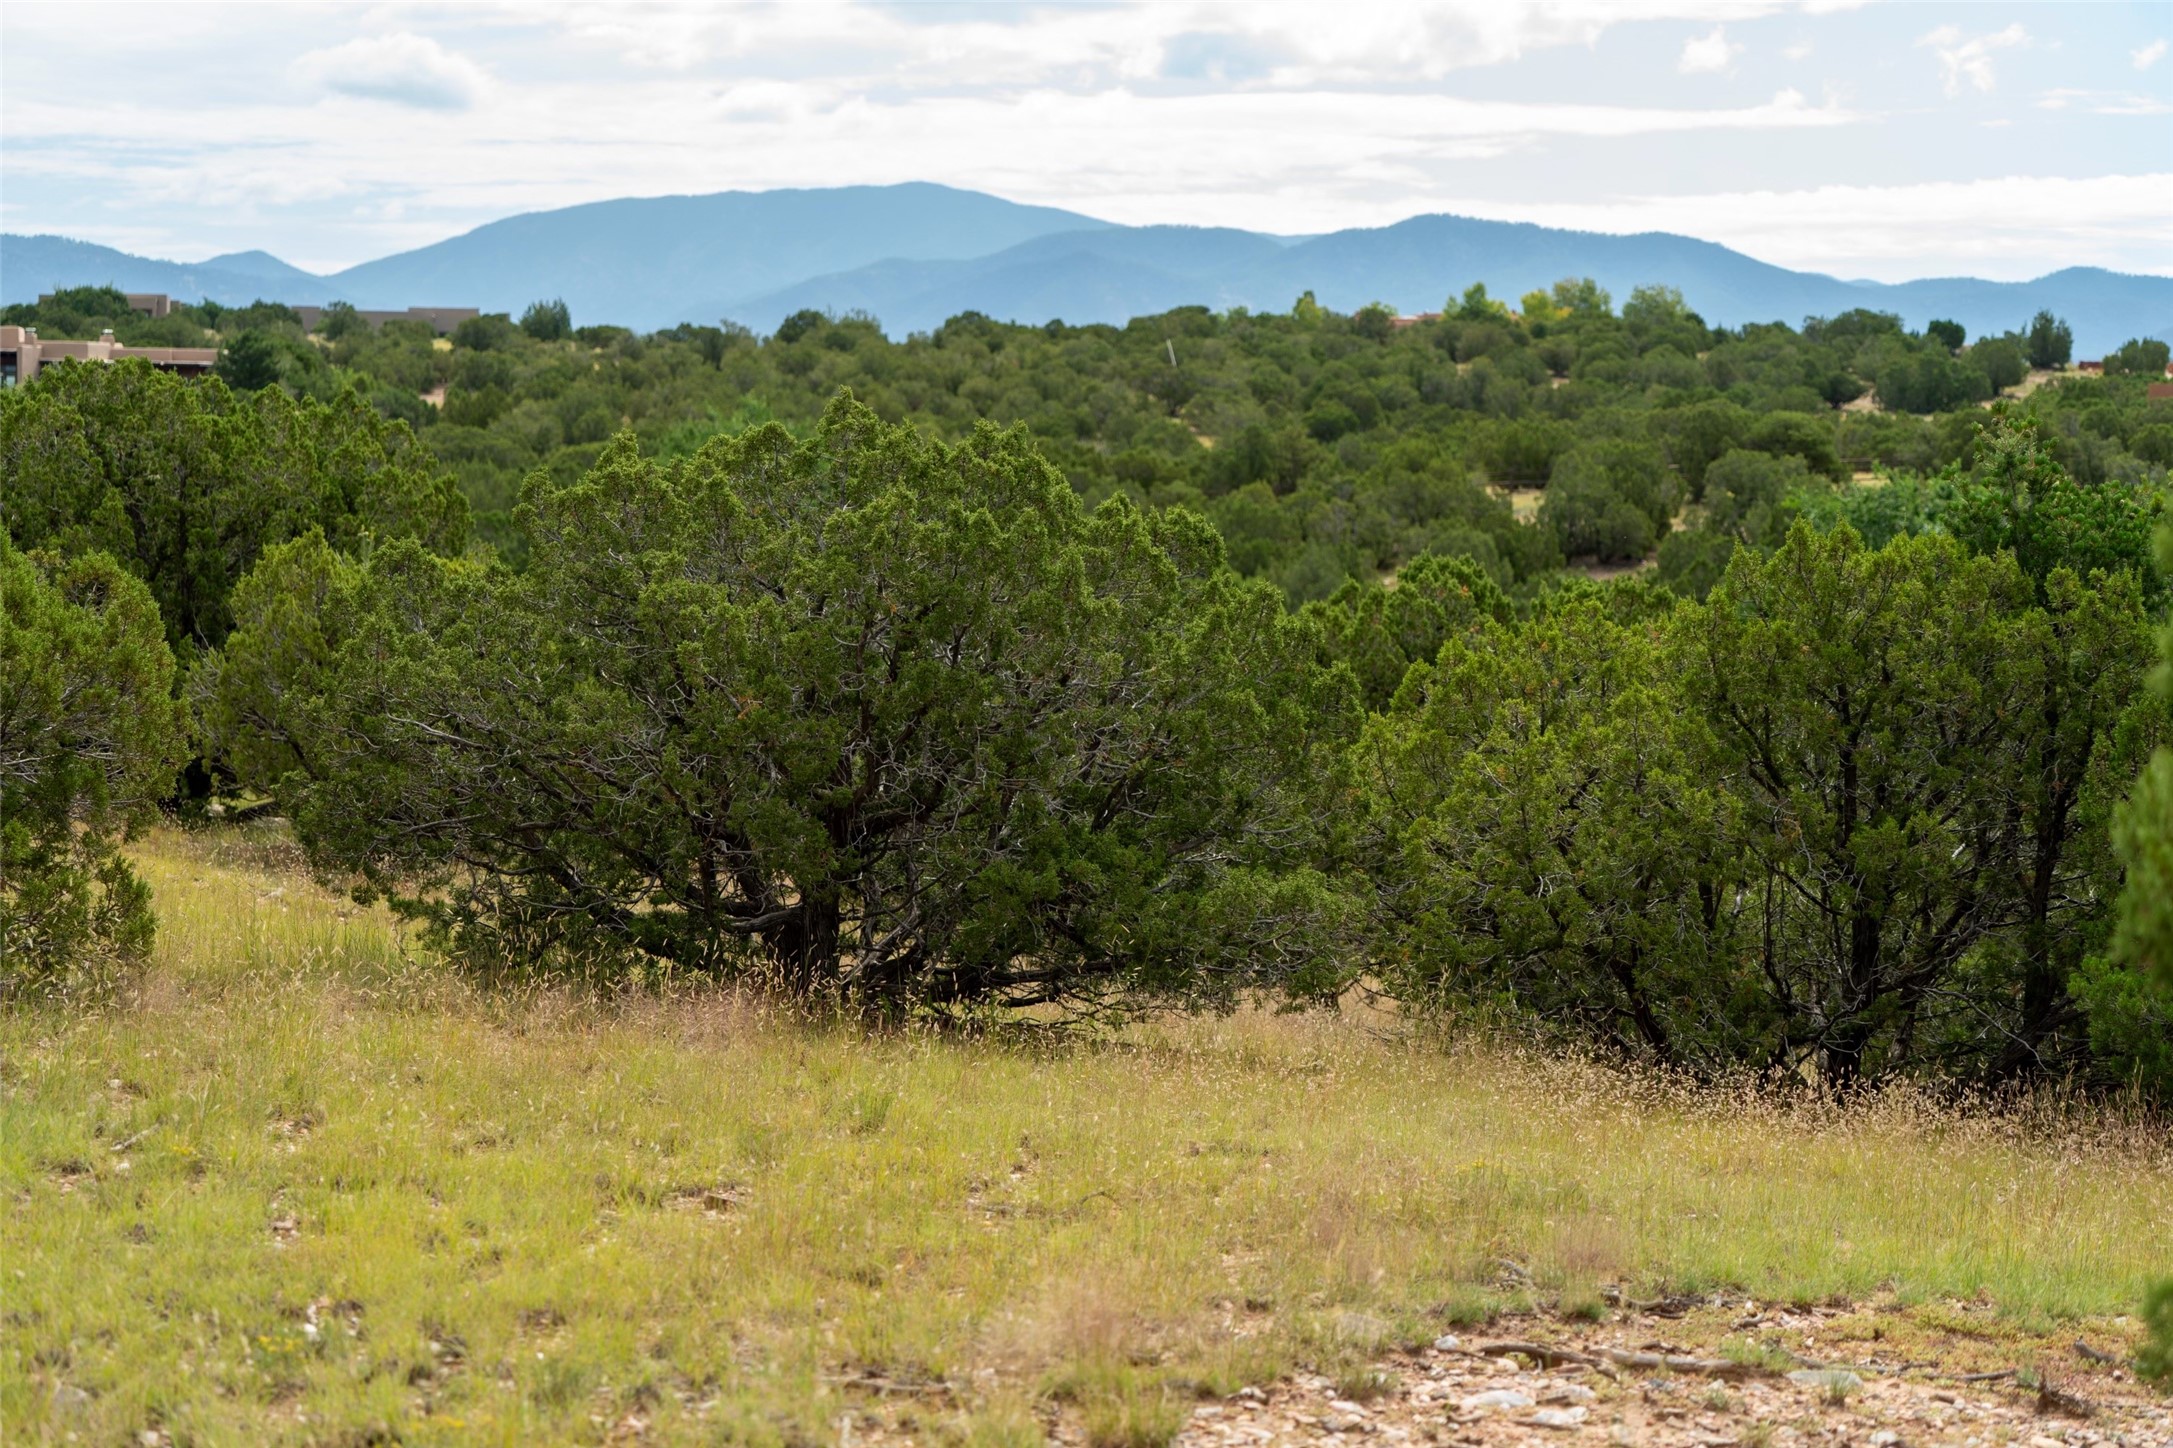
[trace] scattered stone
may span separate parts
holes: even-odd
[[[55,1411],[76,1411],[87,1407],[92,1397],[86,1390],[63,1383],[55,1385],[50,1394],[49,1403]]]
[[[1839,1362],[1788,1382],[1785,1374],[1762,1368],[1730,1383],[1724,1394],[1689,1373],[1621,1373],[1605,1353],[1624,1352],[1650,1334],[1650,1324],[1555,1325],[1543,1353],[1587,1358],[1534,1372],[1529,1354],[1494,1357],[1487,1338],[1438,1352],[1390,1347],[1355,1364],[1381,1385],[1361,1406],[1341,1389],[1353,1380],[1305,1370],[1235,1391],[1218,1403],[1197,1405],[1170,1448],[1270,1448],[1279,1444],[1323,1444],[1336,1448],[1783,1448],[2173,1448],[2173,1414],[2166,1399],[2103,1372],[2089,1377],[2096,1415],[2087,1423],[2070,1424],[2040,1417],[2040,1406],[2008,1380],[1973,1378],[1966,1363],[1926,1364],[1958,1375],[1934,1376]],[[927,1439],[923,1433],[878,1431],[881,1419],[870,1412],[866,1438],[856,1426],[852,1448],[898,1448]],[[1816,1306],[1790,1312],[1797,1337],[1807,1337],[1846,1310]],[[1729,1321],[1724,1304],[1684,1340],[1688,1351],[1704,1352]],[[1075,1445],[1083,1440],[1069,1412],[1051,1440]],[[1337,1316],[1332,1308],[1321,1319],[1331,1331]]]
[[[1440,1336],[1432,1344],[1434,1350],[1444,1352],[1454,1352],[1460,1350],[1462,1345],[1461,1340],[1458,1336],[1452,1334]]]

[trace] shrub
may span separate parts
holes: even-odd
[[[2138,338],[2131,339],[2103,359],[2103,370],[2106,375],[2140,375],[2156,380],[2164,377],[2172,349],[2165,340]]]
[[[1728,562],[1738,545],[1734,537],[1703,529],[1673,533],[1661,543],[1658,551],[1656,573],[1659,581],[1678,595],[1703,601],[1725,574]]]
[[[2026,377],[2028,366],[2022,343],[2012,336],[1980,339],[1969,351],[1969,360],[1981,370],[1994,391],[2004,391],[2019,384]]]
[[[2143,1314],[2148,1336],[2144,1347],[2137,1357],[2137,1373],[2146,1380],[2173,1386],[2173,1278],[2158,1284],[2146,1298]]]
[[[1927,1068],[1994,1079],[2081,1062],[2093,1034],[2109,1067],[2156,1069],[2147,1038],[2161,1017],[2114,981],[2076,968],[2106,933],[2118,875],[2102,835],[2109,790],[2168,729],[2164,712],[2135,699],[2149,651],[2145,615],[2132,574],[2081,582],[2063,566],[2038,586],[2007,553],[1976,557],[1951,536],[1903,538],[1872,552],[1846,529],[1822,535],[1799,523],[1773,555],[1738,547],[1706,605],[1676,607],[1642,589],[1563,590],[1529,623],[1454,633],[1431,668],[1414,668],[1352,762],[1371,801],[1365,858],[1382,912],[1377,970],[1410,999],[1483,1009],[1696,1070],[1818,1071],[1832,1083]]]
[[[1661,449],[1652,443],[1624,438],[1613,438],[1583,444],[1557,458],[1550,473],[1549,489],[1568,483],[1590,487],[1603,482],[1613,495],[1645,515],[1652,536],[1664,535],[1680,499],[1680,490]]]
[[[1651,553],[1654,539],[1653,523],[1645,512],[1621,497],[1602,473],[1578,471],[1564,476],[1558,467],[1556,480],[1549,484],[1538,515],[1540,525],[1554,534],[1564,555],[1570,558],[1592,558],[1604,563],[1632,561]]]
[[[1320,626],[1324,661],[1346,663],[1357,677],[1364,702],[1373,710],[1386,709],[1413,663],[1431,663],[1452,636],[1478,626],[1484,618],[1506,623],[1511,616],[1510,602],[1484,570],[1469,559],[1423,555],[1407,566],[1391,586],[1347,581],[1329,600],[1309,606],[1306,613]]]
[[[1711,464],[1704,475],[1708,527],[1741,541],[1768,547],[1776,545],[1787,530],[1788,514],[1784,504],[1791,495],[1809,486],[1811,475],[1800,456],[1733,449]]]
[[[96,554],[66,562],[18,551],[0,530],[0,815],[0,999],[67,988],[144,958],[155,929],[148,893],[115,846],[169,782],[184,753],[185,715],[172,694],[174,667],[150,593],[109,558]]]
[[[565,340],[574,334],[569,310],[564,300],[535,301],[523,313],[519,322],[519,329],[533,339],[546,342]]]

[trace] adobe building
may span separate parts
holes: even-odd
[[[133,347],[118,343],[109,328],[95,341],[40,340],[34,327],[0,326],[0,387],[14,387],[32,381],[43,367],[65,360],[106,363],[129,359],[142,360],[157,368],[184,376],[201,376],[211,371],[219,358],[216,348]]]
[[[131,311],[150,318],[163,318],[169,314],[174,304],[166,294],[134,293],[124,293],[127,304]],[[41,294],[38,300],[40,307],[52,302],[54,293]]]

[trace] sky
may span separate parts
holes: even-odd
[[[624,3],[120,4],[10,0],[0,8],[0,230],[65,235],[177,261],[256,247],[322,272],[439,240],[509,214],[622,196],[931,180],[1126,223],[1186,223],[1304,235],[1443,212],[1615,232],[1666,230],[1707,238],[1788,267],[1887,281],[1960,274],[2020,280],[2073,264],[2173,275],[2173,3],[1952,4],[1753,0],[1380,0],[1032,4],[809,0],[783,5]]]

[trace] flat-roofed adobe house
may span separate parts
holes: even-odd
[[[162,318],[169,315],[174,304],[171,298],[164,294],[142,293],[124,293],[128,307],[132,311],[150,318]],[[38,298],[40,306],[53,302],[54,294],[48,293]]]
[[[142,360],[157,368],[184,376],[198,376],[210,372],[219,358],[216,348],[134,347],[117,342],[109,328],[96,341],[40,340],[35,328],[0,326],[0,387],[12,387],[32,381],[43,367],[65,360],[106,363],[129,359]]]

